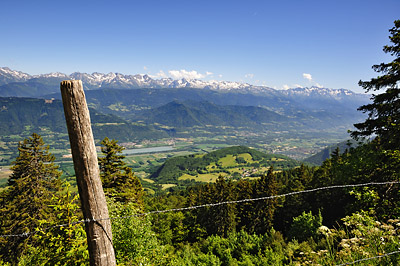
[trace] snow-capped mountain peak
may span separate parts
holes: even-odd
[[[298,96],[309,97],[316,96],[321,97],[319,96],[331,97],[336,99],[340,99],[347,96],[351,96],[355,95],[355,93],[349,90],[345,89],[332,89],[314,86],[310,87],[299,87],[286,90],[282,91],[283,94],[290,96]]]
[[[12,70],[7,67],[0,67],[0,85],[9,83],[14,82],[23,82],[31,78],[32,77],[28,74],[20,71]]]
[[[66,74],[58,72],[50,72],[52,73],[44,74],[43,74],[31,76],[31,78],[56,78],[69,79],[69,75],[68,77]]]
[[[277,94],[295,97],[320,97],[320,96],[338,99],[355,94],[354,92],[344,89],[332,89],[316,87],[293,88],[286,90],[278,90],[265,86],[257,86],[246,83],[227,81],[188,79],[183,78],[176,80],[169,78],[156,79],[146,74],[124,75],[125,74],[111,72],[106,74],[97,72],[93,72],[92,74],[77,72],[67,75],[59,72],[37,75],[33,76],[22,72],[10,69],[6,67],[0,67],[0,86],[8,83],[29,81],[31,79],[58,79],[62,80],[69,79],[77,79],[82,80],[85,89],[114,88],[122,89],[145,88],[195,88],[244,93],[250,93],[260,95],[277,95]]]

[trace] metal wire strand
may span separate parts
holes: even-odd
[[[256,198],[244,199],[233,201],[229,201],[199,205],[180,208],[169,209],[165,210],[159,210],[125,216],[111,217],[99,219],[86,219],[70,223],[61,224],[48,227],[20,234],[0,235],[0,237],[4,238],[9,237],[28,237],[37,233],[51,229],[59,227],[65,227],[82,223],[97,222],[107,220],[126,219],[130,218],[170,212],[183,211],[191,210],[200,208],[220,206],[220,205],[241,203],[255,201],[286,197],[304,193],[308,193],[317,191],[333,189],[344,188],[361,187],[365,186],[378,185],[399,184],[399,181],[389,181],[385,182],[371,182],[359,184],[340,185],[336,185],[317,188],[306,190],[287,193],[279,195],[275,195]],[[390,256],[395,254],[400,253],[400,250],[373,257],[361,259],[354,261],[335,265],[337,266],[350,265],[361,262],[375,259]]]
[[[395,251],[380,255],[368,258],[365,258],[354,261],[341,264],[334,265],[337,266],[350,265],[361,262],[375,259],[389,256],[399,253],[400,253],[400,250],[396,250],[398,251]]]
[[[59,227],[65,227],[82,223],[96,222],[101,221],[108,220],[125,219],[156,214],[172,212],[192,210],[202,208],[210,207],[214,207],[222,205],[248,202],[264,200],[286,197],[304,193],[316,192],[317,191],[335,189],[344,188],[361,187],[365,186],[378,185],[399,184],[400,181],[388,181],[386,182],[371,182],[358,184],[336,185],[317,188],[300,191],[291,192],[279,195],[274,195],[256,198],[243,199],[239,200],[205,204],[180,208],[176,208],[163,210],[159,210],[136,214],[124,216],[110,217],[99,219],[91,218],[93,219],[86,219],[70,223],[61,224],[48,227],[32,231],[19,234],[0,235],[0,237],[4,238],[9,237],[27,237],[34,234],[51,229]]]

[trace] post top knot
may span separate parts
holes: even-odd
[[[64,80],[63,82],[62,80],[60,84],[62,85],[65,84],[76,83],[80,83],[83,81],[79,80]]]
[[[66,89],[72,89],[74,88],[79,90],[83,89],[82,82],[81,80],[65,80],[61,82],[60,85],[61,90]]]

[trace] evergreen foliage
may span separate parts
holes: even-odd
[[[113,139],[111,140],[106,137],[101,143],[101,150],[104,156],[99,158],[100,175],[106,195],[110,196],[121,202],[135,202],[141,205],[142,201],[143,189],[139,179],[134,174],[131,168],[129,168],[123,160],[125,156],[121,154],[124,148],[116,143],[119,142]]]
[[[196,175],[205,172],[223,172],[224,166],[219,163],[219,160],[225,157],[230,156],[244,159],[239,155],[248,154],[251,156],[252,162],[250,163],[244,160],[239,159],[239,163],[235,158],[233,161],[232,167],[236,167],[241,166],[241,167],[250,166],[257,168],[261,166],[275,166],[276,168],[285,169],[297,166],[300,163],[283,155],[276,155],[268,154],[243,146],[234,146],[221,149],[202,155],[195,155],[179,156],[167,159],[165,163],[158,168],[150,177],[160,182],[169,183],[176,183],[179,176],[185,174]],[[211,167],[212,164],[214,168]]]
[[[225,237],[231,232],[234,232],[236,229],[236,208],[235,204],[225,204],[223,205],[216,206],[208,210],[208,218],[213,217],[208,224],[207,231],[209,235],[219,235]],[[235,196],[233,192],[233,185],[231,181],[226,181],[224,177],[219,176],[215,184],[212,188],[211,193],[212,193],[213,203],[223,202],[227,202],[235,200]]]
[[[117,219],[112,221],[113,241],[113,245],[115,249],[116,258],[118,265],[160,265],[164,263],[167,265],[167,259],[160,255],[165,253],[165,247],[160,244],[154,233],[151,229],[151,223],[149,217],[131,217],[126,219]],[[132,202],[124,203],[126,204],[109,199],[108,204],[110,216],[114,217],[134,215],[142,211]]]
[[[27,265],[89,265],[89,255],[87,247],[87,241],[84,223],[76,223],[82,219],[78,195],[73,196],[69,188],[71,187],[66,182],[66,192],[59,196],[55,195],[53,198],[54,204],[49,206],[56,215],[54,221],[45,220],[41,220],[38,228],[39,232],[34,235],[34,245],[30,245],[26,253],[22,258],[23,263]],[[41,230],[41,228],[51,228],[46,230]],[[60,224],[67,225],[59,227]]]
[[[373,103],[361,106],[359,110],[368,113],[368,119],[362,123],[354,125],[359,130],[352,133],[353,137],[368,136],[375,135],[383,139],[384,147],[388,149],[398,149],[400,146],[400,90],[399,86],[400,78],[400,20],[395,20],[393,28],[389,30],[390,34],[389,38],[392,45],[388,45],[384,46],[383,51],[395,57],[392,62],[379,64],[372,67],[375,71],[383,74],[368,81],[360,81],[359,85],[363,87],[367,92],[371,90],[378,91],[383,90],[385,92],[372,96]]]
[[[314,241],[317,241],[317,231],[322,225],[322,217],[320,211],[318,215],[312,215],[312,212],[303,212],[302,214],[298,216],[293,218],[293,222],[290,229],[289,234],[290,237],[302,242],[307,240],[312,237]]]
[[[9,187],[5,191],[1,193],[1,225],[0,234],[20,234],[25,232],[32,231],[40,225],[40,220],[54,221],[55,216],[50,205],[54,204],[54,200],[53,195],[56,195],[62,191],[60,179],[61,173],[53,162],[55,158],[49,152],[49,147],[44,145],[43,139],[34,132],[32,136],[19,143],[19,155],[11,169],[13,172],[8,181]],[[35,241],[31,236],[26,238],[16,238],[0,239],[0,246],[1,252],[5,261],[13,261],[20,256],[27,246]]]
[[[335,151],[335,149],[339,148],[340,152],[343,153],[362,144],[352,139],[348,139],[350,140],[343,141],[339,143],[332,145],[329,146],[325,148],[321,151],[307,158],[302,160],[303,162],[308,163],[314,165],[322,165],[323,162],[328,159],[331,158],[331,154]]]
[[[269,199],[267,200],[257,201],[253,203],[252,214],[253,216],[251,220],[252,227],[252,231],[261,234],[268,232],[273,226],[274,213],[277,207],[278,201],[277,199]],[[255,182],[253,197],[258,198],[276,195],[278,194],[278,184],[272,166],[268,171],[267,175],[263,175],[260,179]]]
[[[300,215],[302,211],[310,209],[310,201],[307,201],[307,195],[301,194],[297,194],[283,200],[284,202],[280,205],[283,206],[276,211],[274,227],[279,230],[283,232],[287,233],[289,229],[292,222],[293,217]],[[311,182],[313,175],[313,171],[314,169],[304,165],[301,165],[299,168],[291,169],[282,173],[277,174],[277,180],[281,180],[280,189],[278,188],[279,194],[289,193],[294,192],[301,191],[312,188],[312,184]],[[281,178],[282,175],[285,178]]]
[[[255,222],[254,217],[254,210],[253,206],[254,206],[252,202],[244,202],[236,205],[237,211],[237,218],[236,216],[237,224],[237,231],[242,231],[250,232],[254,231],[254,226]],[[235,192],[237,196],[237,200],[250,199],[254,197],[255,183],[244,179],[241,179],[236,183],[235,188]]]

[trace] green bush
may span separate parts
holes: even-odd
[[[309,238],[313,238],[315,242],[316,241],[318,237],[317,231],[320,226],[322,226],[322,217],[320,211],[319,214],[314,216],[311,211],[307,213],[305,212],[304,212],[300,215],[294,218],[289,233],[289,235],[291,239],[295,239],[301,242],[308,240]]]

